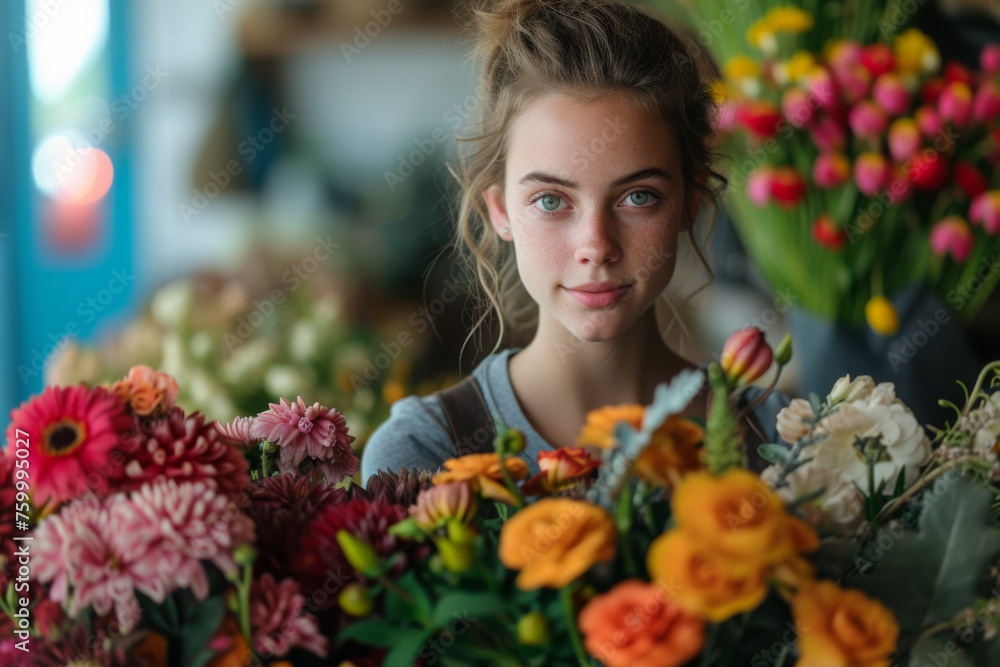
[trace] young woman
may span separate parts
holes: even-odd
[[[471,11],[476,40],[473,55],[483,61],[479,83],[480,135],[469,139],[471,154],[460,153],[461,196],[455,242],[488,305],[502,324],[531,339],[527,345],[492,353],[456,388],[424,397],[410,396],[393,404],[390,418],[372,434],[362,456],[362,480],[380,469],[437,469],[445,460],[467,453],[492,451],[493,417],[526,434],[524,458],[534,474],[538,451],[574,445],[588,411],[607,405],[652,403],[655,387],[694,365],[671,350],[661,336],[656,309],[674,275],[681,235],[704,265],[692,232],[715,214],[714,202],[727,180],[716,170],[711,144],[716,109],[706,77],[680,37],[647,10],[618,1],[507,0],[482,4]],[[760,439],[774,441],[775,415],[788,399],[775,393],[752,413]],[[686,410],[689,416],[705,416],[707,392],[702,392]]]

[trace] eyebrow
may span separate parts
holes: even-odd
[[[612,182],[610,187],[614,188],[630,182],[648,178],[654,178],[668,182],[672,180],[672,176],[667,172],[661,169],[653,167],[640,170],[631,174],[621,177]],[[548,183],[572,189],[577,189],[579,184],[541,171],[532,171],[524,176],[518,181],[518,185],[522,186],[530,182]]]

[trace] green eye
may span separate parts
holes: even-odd
[[[552,195],[545,195],[538,200],[544,203],[542,205],[546,211],[551,212],[555,211],[559,205],[559,197]],[[553,204],[551,208],[545,203],[547,200]]]
[[[638,191],[631,194],[630,197],[637,198],[639,199],[633,199],[636,205],[642,206],[647,202],[649,197],[651,193],[644,191]]]

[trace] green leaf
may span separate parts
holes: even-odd
[[[430,616],[431,610],[431,603],[430,598],[412,570],[396,581],[397,585],[411,597],[412,602],[405,601],[396,593],[389,588],[386,594],[386,615],[391,618],[422,622]]]
[[[180,630],[181,664],[189,665],[195,662],[219,627],[226,609],[225,600],[220,596],[213,596],[199,602],[195,600],[184,607],[185,614]]]
[[[433,610],[432,622],[435,627],[447,627],[457,620],[464,624],[470,624],[477,621],[484,616],[489,616],[507,611],[507,605],[505,601],[494,593],[486,592],[455,592],[444,595]]]
[[[789,458],[790,454],[790,450],[785,447],[775,443],[766,443],[759,446],[757,450],[758,454],[765,460],[774,463],[785,463]]]
[[[843,585],[860,589],[881,600],[891,609],[904,632],[910,632],[951,619],[956,613],[976,600],[977,584],[1000,550],[1000,532],[990,514],[993,492],[969,479],[945,474],[921,497],[924,507],[918,531],[905,531],[890,545],[873,550],[871,560],[875,563],[867,575],[848,579]]]
[[[987,664],[985,663],[974,663],[959,650],[957,643],[942,635],[922,638],[911,650],[908,663],[909,667],[926,667],[930,665],[937,667],[974,667],[978,664]]]
[[[431,630],[418,630],[411,627],[397,633],[392,642],[392,646],[383,663],[383,667],[410,667],[415,663],[414,659],[424,644],[435,632]]]
[[[338,633],[336,638],[338,643],[354,641],[367,645],[379,647],[389,647],[395,643],[400,632],[409,632],[415,628],[401,625],[395,621],[387,619],[365,619],[341,629]]]

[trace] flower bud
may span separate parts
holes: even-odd
[[[453,518],[446,521],[446,527],[448,539],[459,544],[469,544],[473,542],[478,532],[472,527],[458,519]]]
[[[993,43],[989,43],[980,51],[980,68],[987,74],[993,74],[1000,70],[1000,45]]]
[[[350,565],[357,571],[367,576],[376,576],[379,570],[379,563],[377,555],[372,545],[356,537],[342,528],[335,535],[337,541]]]
[[[741,105],[737,112],[737,121],[759,139],[765,139],[773,137],[777,134],[777,127],[782,118],[779,110],[774,104],[762,101],[751,101]]]
[[[942,124],[940,117],[936,110],[930,106],[924,106],[917,109],[914,113],[914,119],[923,135],[928,138],[932,138],[940,131]]]
[[[875,80],[872,93],[875,100],[884,111],[888,114],[897,116],[905,113],[909,105],[909,94],[899,76],[893,73],[886,73],[881,75]]]
[[[857,136],[869,138],[879,137],[885,131],[888,121],[886,114],[881,108],[872,101],[867,99],[858,102],[849,110],[848,121],[852,130]]]
[[[465,542],[457,542],[447,538],[439,538],[435,542],[438,549],[438,553],[441,557],[443,565],[450,571],[456,574],[461,574],[467,571],[471,567],[475,560],[475,549],[473,544]]]
[[[803,127],[811,123],[815,116],[815,110],[810,101],[806,92],[799,88],[788,88],[782,96],[782,110],[789,124],[795,127]]]
[[[871,196],[883,188],[891,177],[891,168],[889,162],[882,154],[871,152],[864,152],[858,156],[854,166],[854,177],[855,183],[859,190],[867,196]]]
[[[929,192],[935,192],[941,189],[949,178],[949,167],[947,161],[939,152],[928,149],[914,155],[906,164],[908,179],[912,181],[917,188]]]
[[[766,342],[762,331],[756,327],[750,327],[732,333],[724,345],[721,360],[721,367],[727,378],[732,384],[737,385],[753,382],[762,375],[770,368],[773,358],[773,352]]]
[[[546,616],[539,612],[530,612],[520,618],[517,624],[517,633],[518,639],[522,644],[529,645],[541,645],[549,641],[550,634],[548,620]]]
[[[773,168],[766,165],[763,165],[753,171],[747,180],[746,185],[748,199],[756,205],[761,208],[765,207],[770,201],[771,195],[771,186],[774,172]]]
[[[840,151],[822,151],[813,164],[812,177],[817,186],[821,188],[832,188],[842,185],[850,178],[851,172],[850,165],[845,155]]]
[[[914,155],[921,145],[922,137],[916,122],[909,118],[898,118],[889,125],[888,140],[889,151],[896,162],[904,162]]]
[[[869,325],[875,332],[886,336],[894,334],[898,330],[899,324],[898,314],[892,304],[885,296],[874,296],[866,303],[865,312],[866,319]]]
[[[829,214],[823,213],[814,222],[811,229],[814,240],[821,245],[835,252],[841,251],[847,243],[847,235],[843,228],[837,226]]]
[[[953,81],[945,86],[938,100],[938,112],[943,121],[952,120],[959,127],[965,126],[971,116],[972,106],[972,94],[969,85],[962,81]]]
[[[797,168],[789,166],[783,166],[775,169],[771,184],[771,195],[777,205],[788,210],[793,210],[801,199],[806,195],[806,183]]]
[[[930,235],[930,245],[935,255],[943,256],[950,253],[957,263],[963,263],[971,252],[973,245],[972,231],[969,225],[961,216],[953,215],[945,218],[936,223]]]
[[[774,357],[775,362],[780,366],[784,366],[791,360],[792,354],[792,338],[790,333],[786,333],[780,342],[775,352]]]
[[[956,183],[970,198],[975,198],[987,190],[989,186],[988,182],[982,172],[973,164],[964,160],[958,160],[954,165],[953,172],[953,176]]]
[[[517,429],[511,428],[507,428],[494,439],[494,448],[498,453],[501,452],[505,455],[515,455],[521,453],[525,447],[525,437],[523,432]]]
[[[984,123],[1000,115],[1000,89],[993,80],[984,80],[977,89],[973,101],[972,116],[978,121]]]
[[[359,583],[355,582],[345,586],[338,595],[337,600],[338,604],[345,613],[355,617],[365,617],[371,612],[373,605],[367,587]]]

